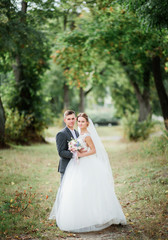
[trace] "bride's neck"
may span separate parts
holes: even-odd
[[[87,133],[87,128],[85,129],[81,129],[81,134]]]

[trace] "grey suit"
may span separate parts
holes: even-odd
[[[69,162],[73,155],[68,149],[68,142],[71,141],[72,138],[74,138],[71,132],[68,128],[69,127],[66,127],[60,131],[56,136],[56,142],[58,153],[60,157],[59,166],[58,165],[58,170],[60,173],[64,173],[67,166]],[[78,138],[79,134],[75,129],[75,133]]]

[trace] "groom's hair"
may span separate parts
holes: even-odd
[[[64,118],[65,118],[69,115],[74,114],[75,116],[75,111],[71,110],[66,110],[64,113]]]

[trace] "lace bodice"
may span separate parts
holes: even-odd
[[[83,147],[85,151],[89,151],[90,149],[87,145],[85,141],[85,139],[88,135],[89,136],[91,135],[88,133],[83,133],[85,134],[80,134],[78,138],[78,140],[80,143],[82,147],[82,149]]]

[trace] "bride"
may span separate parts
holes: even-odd
[[[85,113],[79,113],[77,118],[80,135],[78,139],[82,146],[82,151],[77,151],[78,159],[74,156],[70,161],[67,167],[52,210],[49,219],[56,219],[57,226],[63,231],[74,232],[80,232],[99,231],[113,224],[126,224],[126,220],[119,202],[115,194],[113,178],[108,156],[92,122]]]

